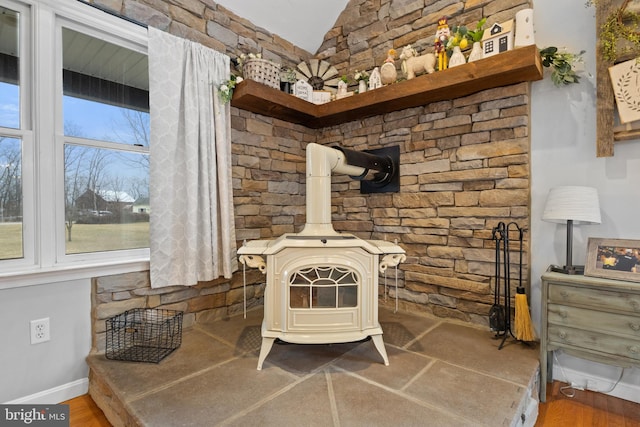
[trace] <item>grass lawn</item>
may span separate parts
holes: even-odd
[[[106,251],[149,247],[149,222],[140,222],[138,223],[116,224],[74,224],[72,228],[71,241],[66,240],[69,236],[65,235],[66,245],[66,253],[71,254],[89,252]],[[22,223],[0,223],[0,259],[22,258]]]
[[[4,223],[0,223],[0,259],[8,259],[21,258],[23,257],[22,236],[22,223]]]

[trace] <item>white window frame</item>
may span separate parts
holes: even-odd
[[[149,269],[149,248],[65,255],[64,196],[64,132],[62,104],[62,27],[70,28],[147,55],[147,28],[109,14],[76,0],[0,0],[1,5],[21,12],[20,40],[21,128],[15,135],[23,140],[23,223],[24,259],[0,261],[0,289],[138,271]],[[123,147],[134,152],[144,151],[136,147]],[[24,9],[29,16],[24,20],[22,13]]]

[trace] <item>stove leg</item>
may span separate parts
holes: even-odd
[[[372,335],[371,337],[375,346],[375,347],[384,360],[384,364],[388,367],[389,363],[387,355],[385,346],[383,340],[382,335]]]
[[[275,338],[263,337],[262,340],[261,348],[258,361],[257,370],[261,370],[262,368],[263,363],[270,351],[275,340]]]

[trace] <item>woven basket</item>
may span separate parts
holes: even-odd
[[[248,60],[244,63],[242,69],[244,77],[277,89],[280,89],[280,66],[268,60],[255,58]]]

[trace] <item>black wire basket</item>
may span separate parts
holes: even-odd
[[[158,363],[181,345],[182,337],[182,327],[183,313],[179,311],[155,309],[141,309],[131,309],[106,320],[106,344],[105,355],[107,359],[138,362],[147,362]]]

